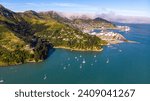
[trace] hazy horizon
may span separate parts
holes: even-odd
[[[46,0],[39,1],[33,0],[12,0],[14,1],[8,0],[1,0],[0,3],[1,4],[7,8],[12,10],[13,11],[17,12],[21,12],[29,10],[33,10],[38,12],[41,11],[55,11],[63,13],[64,16],[68,17],[74,15],[86,15],[90,17],[101,17],[107,20],[116,22],[135,23],[150,23],[150,14],[149,10],[150,8],[148,5],[150,4],[150,0],[122,0],[104,0],[106,1],[92,0],[93,1],[88,0],[84,1],[74,0],[68,1],[70,0],[50,0],[52,1]]]

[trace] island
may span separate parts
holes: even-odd
[[[101,18],[97,18],[93,19],[81,17],[79,18],[76,17],[68,18],[60,16],[57,12],[53,11],[41,12],[36,12],[31,10],[23,12],[14,12],[6,8],[2,5],[0,5],[0,66],[5,66],[22,64],[32,62],[40,62],[46,59],[49,55],[50,49],[52,53],[56,49],[54,48],[59,48],[68,49],[72,51],[102,51],[104,45],[112,44],[112,40],[122,41],[126,41],[126,40],[122,35],[118,34],[117,33],[117,37],[111,38],[110,37],[110,33],[106,32],[105,31],[106,35],[102,35],[102,33],[96,34],[90,33],[91,30],[100,28],[105,29],[111,29],[116,28],[118,27],[114,24],[106,20]],[[118,28],[125,29],[121,27],[120,27]]]

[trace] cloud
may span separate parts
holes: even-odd
[[[75,7],[80,6],[82,5],[70,3],[52,3],[52,5],[63,7]]]
[[[82,4],[70,3],[52,3],[50,4],[59,8],[65,9],[65,11],[76,12],[83,12],[87,13],[88,12],[96,12],[98,9],[99,8],[91,5]]]
[[[119,15],[112,11],[105,13],[97,13],[99,14],[95,13],[96,14],[92,13],[75,13],[65,12],[61,12],[60,14],[68,18],[72,17],[70,16],[82,17],[83,15],[89,17],[89,18],[93,18],[100,17],[109,21],[115,22],[126,23],[145,23],[150,24],[150,17],[138,16],[129,16]]]
[[[118,14],[114,12],[109,12],[111,13],[104,13],[95,15],[95,17],[100,17],[113,22],[128,23],[148,23],[149,25],[150,21],[150,17],[139,16],[141,15],[138,16],[134,15],[136,16],[126,15],[118,15]]]

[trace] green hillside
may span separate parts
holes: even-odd
[[[52,12],[42,12],[38,13],[34,11],[30,10],[23,13],[16,13],[12,11],[7,9],[1,5],[0,6],[0,66],[5,65],[12,65],[25,63],[30,62],[38,62],[44,60],[48,57],[48,53],[50,49],[57,48],[64,48],[72,50],[85,51],[101,51],[103,45],[107,44],[106,42],[95,36],[91,36],[87,33],[83,33],[79,28],[74,26],[75,22],[66,18],[59,16],[56,12],[50,11]],[[101,24],[105,23],[105,26],[106,24],[114,26],[109,22],[98,21],[97,23]],[[83,23],[82,21],[84,20],[80,20],[82,23],[80,24],[84,24]]]
[[[29,23],[28,23],[18,14],[14,12],[7,9],[1,5],[0,6],[0,66],[14,65],[29,62],[42,61],[40,60],[46,59],[47,53],[48,55],[48,50],[50,47],[49,43],[46,42],[41,39],[34,36],[34,31],[33,33],[32,28]],[[42,46],[42,48],[40,47],[38,46]],[[33,40],[34,38],[34,42]],[[44,47],[45,46],[47,47]]]
[[[43,13],[39,13],[39,14],[33,11],[27,11],[27,12],[20,14],[25,20],[26,21],[31,24],[32,28],[35,33],[34,35],[41,38],[45,39],[50,42],[50,43],[54,45],[54,47],[61,47],[68,48],[72,50],[85,50],[96,51],[101,50],[101,44],[105,44],[105,42],[100,39],[99,38],[95,36],[91,36],[85,33],[84,33],[76,28],[73,28],[75,27],[68,25],[70,24],[65,24],[65,20],[66,21],[70,21],[65,19],[67,18],[58,17],[58,15],[53,16],[49,13],[53,13],[54,12]],[[61,20],[63,22],[60,22],[60,18]],[[70,22],[66,22],[68,23]]]

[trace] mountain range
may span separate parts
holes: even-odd
[[[75,16],[79,18],[85,17],[84,18],[86,17],[87,19],[87,17],[90,18],[94,19],[95,18],[99,17],[107,20],[107,21],[119,23],[128,23],[139,24],[143,24],[141,23],[146,24],[150,24],[150,17],[145,17],[141,15],[137,16],[131,16],[117,15],[117,14],[113,12],[103,13],[100,12],[96,13],[77,13],[63,12],[57,12],[63,16],[68,18],[72,18],[72,16]]]

